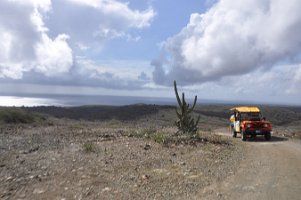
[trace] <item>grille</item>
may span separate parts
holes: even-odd
[[[254,128],[264,128],[264,124],[262,123],[252,123],[251,127]]]

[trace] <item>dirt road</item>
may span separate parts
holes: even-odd
[[[265,141],[263,137],[258,137],[254,140],[243,143],[246,151],[245,157],[241,163],[239,169],[231,176],[224,181],[206,188],[204,193],[206,194],[206,191],[212,191],[207,193],[206,199],[238,199],[242,200],[247,199],[256,199],[273,200],[277,199],[282,200],[301,200],[301,141],[295,140],[289,140],[284,138],[273,136],[271,141]],[[225,130],[220,130],[216,133],[226,135],[231,135]],[[236,138],[239,142],[240,138]]]

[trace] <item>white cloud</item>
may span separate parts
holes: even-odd
[[[117,60],[97,63],[91,60],[83,58],[77,60],[76,67],[74,70],[73,78],[77,79],[77,81],[81,81],[82,85],[99,86],[103,88],[124,89],[138,89],[145,88],[147,83],[149,83],[149,77],[151,73],[148,62],[142,61],[135,61]]]
[[[174,78],[185,84],[201,83],[209,81],[215,81],[227,76],[237,75],[240,76],[260,68],[267,69],[280,62],[288,62],[300,53],[301,49],[301,2],[297,0],[247,0],[243,1],[229,0],[220,0],[204,14],[200,14],[196,13],[192,14],[188,25],[178,34],[168,39],[163,46],[163,50],[167,52],[168,56],[163,59],[168,61],[155,62],[154,80],[160,84],[169,84]]]
[[[153,18],[155,14],[153,10],[153,9],[150,8],[146,10],[141,12],[136,10],[131,10],[128,5],[128,3],[122,3],[115,0],[66,0],[68,1],[88,6],[92,7],[107,15],[113,15],[123,21],[127,21],[129,23],[125,24],[130,27],[141,28],[145,27],[150,26],[150,22],[152,18]]]
[[[25,73],[38,73],[43,76],[52,77],[65,75],[72,70],[74,63],[73,55],[78,51],[90,51],[95,52],[102,48],[102,43],[108,40],[116,38],[123,38],[127,41],[131,42],[135,42],[139,41],[141,37],[130,33],[131,29],[141,29],[149,26],[155,14],[154,10],[150,7],[142,11],[131,9],[128,3],[124,3],[114,0],[29,0],[25,1],[21,0],[2,0],[0,4],[0,78],[22,79]]]
[[[35,47],[37,58],[37,64],[35,68],[35,71],[39,72],[47,76],[56,76],[56,75],[69,72],[73,63],[72,49],[69,47],[66,41],[69,37],[66,35],[62,34],[58,36],[54,39],[56,40],[51,40],[46,34],[42,34],[42,41]]]
[[[118,38],[123,38],[129,41],[138,41],[141,36],[130,32],[132,29],[139,30],[149,27],[155,15],[155,11],[150,7],[143,11],[131,9],[128,3],[125,3],[114,0],[53,0],[53,11],[47,20],[47,24],[49,27],[50,34],[56,35],[62,32],[67,34],[71,37],[71,41],[75,41],[83,46],[93,47],[96,48],[103,45],[107,40]],[[84,49],[80,48],[78,49],[82,50]],[[77,47],[81,46],[75,45]]]
[[[67,72],[72,65],[72,52],[66,41],[66,36],[62,35],[57,36],[53,41],[47,34],[48,29],[45,25],[43,19],[43,14],[51,9],[51,0],[31,0],[27,1],[15,0],[5,0],[0,2],[0,48],[4,50],[0,52],[0,77],[4,78],[21,79],[24,72],[28,72],[32,70],[39,72],[47,76]]]

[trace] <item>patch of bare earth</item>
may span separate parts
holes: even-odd
[[[65,120],[61,120],[52,124],[34,127],[30,125],[2,125],[0,135],[0,199],[128,199],[199,199],[205,194],[203,189],[208,186],[221,181],[230,175],[234,174],[242,156],[242,148],[230,139],[225,143],[219,144],[219,140],[224,140],[224,138],[212,138],[192,145],[182,144],[172,144],[166,145],[158,143],[151,139],[136,137],[129,133],[138,130],[126,123],[117,125],[97,122],[84,122]],[[160,131],[165,132],[175,131],[172,127]],[[218,140],[215,145],[214,140]]]

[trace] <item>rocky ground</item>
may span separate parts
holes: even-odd
[[[235,189],[250,191],[243,196],[247,200],[255,191],[242,188],[236,180],[243,182],[244,169],[256,171],[251,166],[260,167],[263,162],[266,172],[270,172],[269,176],[258,175],[262,177],[260,184],[267,181],[274,182],[276,188],[285,188],[282,182],[278,184],[270,169],[273,164],[273,170],[288,178],[296,183],[300,183],[299,176],[294,175],[296,167],[294,166],[300,159],[288,157],[280,152],[294,152],[291,146],[295,146],[297,150],[292,155],[299,156],[299,143],[287,143],[287,139],[275,140],[277,135],[293,138],[300,138],[300,123],[301,116],[299,108],[264,108],[265,113],[274,126],[274,136],[268,146],[261,146],[251,141],[244,143],[238,138],[233,139],[227,130],[229,109],[232,105],[224,106],[205,106],[197,109],[196,113],[201,114],[199,140],[187,140],[183,138],[174,136],[177,130],[174,125],[175,116],[174,107],[165,107],[137,105],[132,107],[104,107],[59,108],[55,107],[47,108],[26,108],[27,112],[11,111],[0,110],[0,199],[114,199],[239,199],[241,193]],[[278,156],[289,159],[285,169],[277,166],[282,166],[281,159],[267,160],[265,152],[278,152]],[[253,180],[255,176],[251,175],[246,178],[254,181],[250,187],[256,188],[259,183]],[[294,190],[292,197],[298,196],[298,190]],[[260,157],[252,154],[254,148]],[[266,190],[272,192],[269,188],[267,183]],[[92,111],[89,116],[87,110]],[[41,114],[32,114],[33,111]],[[284,182],[287,186],[290,182]],[[258,193],[256,197],[261,197]]]
[[[181,144],[171,143],[167,145],[163,144],[161,140],[144,137],[143,134],[149,134],[150,130],[143,128],[134,128],[131,124],[123,123],[122,126],[110,123],[78,121],[66,120],[53,120],[50,124],[38,125],[2,125],[0,135],[0,199],[7,199],[146,199],[191,199],[202,195],[202,188],[224,179],[229,175],[233,174],[242,156],[242,148],[229,139],[207,135],[203,137],[203,141],[192,144]],[[165,134],[177,131],[172,127],[159,130]]]

